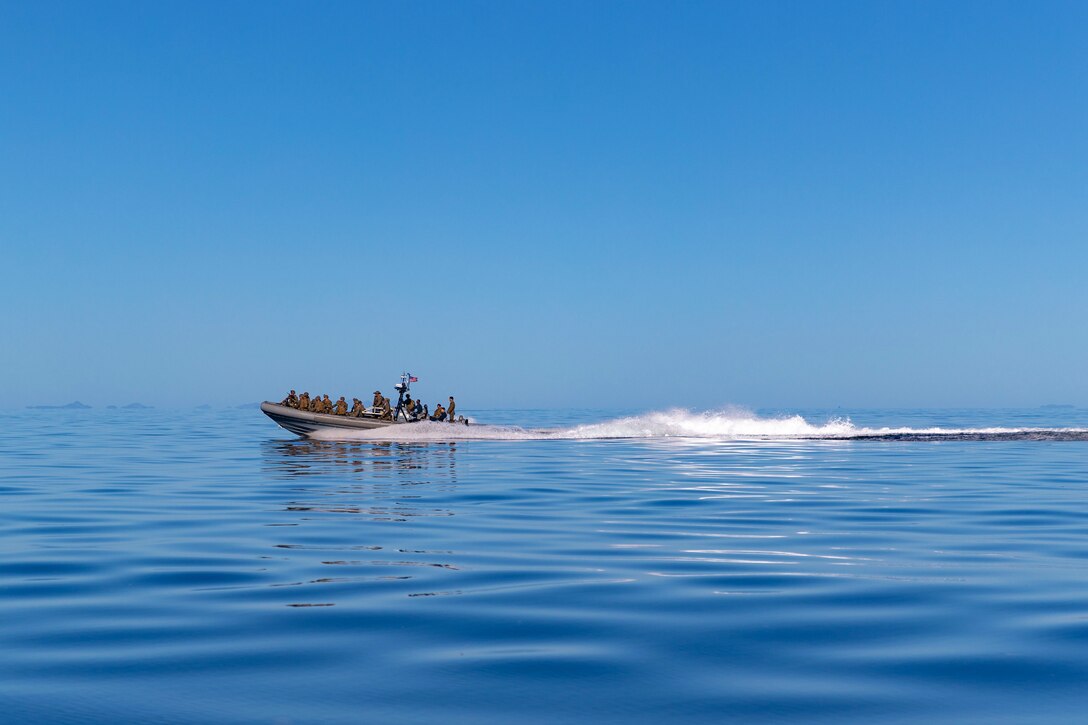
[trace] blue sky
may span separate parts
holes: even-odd
[[[1088,5],[1081,3],[805,2],[42,3],[0,5],[0,391],[6,403],[237,403],[282,396],[287,387],[347,395],[388,387],[405,367],[420,376],[425,398],[457,394],[462,406],[809,407],[1088,405],[1088,283]]]

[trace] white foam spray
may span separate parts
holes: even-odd
[[[556,439],[577,440],[688,438],[717,439],[847,439],[863,437],[928,436],[1003,436],[1051,432],[1088,433],[1086,429],[993,428],[875,428],[857,427],[847,418],[833,418],[821,424],[811,423],[799,415],[762,417],[741,408],[729,408],[717,411],[695,412],[678,408],[569,427],[549,428],[523,428],[514,426],[473,424],[467,426],[442,422],[423,422],[364,431],[355,431],[328,429],[312,434],[312,438],[322,440],[367,441],[536,440]]]

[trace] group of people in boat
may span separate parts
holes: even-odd
[[[287,396],[280,404],[303,411],[352,417],[375,417],[391,421],[396,417],[403,416],[405,420],[412,421],[428,420],[432,421],[465,422],[464,416],[455,416],[455,401],[453,396],[449,396],[449,403],[447,408],[440,403],[436,405],[433,413],[421,401],[412,399],[410,394],[406,394],[395,409],[390,400],[379,391],[375,390],[371,406],[367,408],[360,399],[354,398],[350,410],[344,396],[340,396],[338,401],[333,402],[327,394],[311,397],[307,391],[299,395],[292,389]]]

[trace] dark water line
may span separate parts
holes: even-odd
[[[1088,430],[1072,430],[1052,429],[1045,430],[986,432],[959,431],[955,432],[936,432],[865,434],[850,436],[815,436],[810,440],[841,440],[923,442],[958,441],[1088,441]]]

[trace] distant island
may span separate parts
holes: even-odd
[[[85,409],[89,409],[93,406],[86,405],[79,401],[75,401],[64,405],[36,405],[26,406],[30,409],[61,409],[66,410]]]
[[[25,406],[29,409],[71,410],[77,410],[90,409],[93,407],[79,401],[75,401],[64,405],[35,405]],[[128,410],[149,410],[155,407],[137,402],[134,402],[120,407]],[[115,410],[119,408],[117,405],[109,405],[105,408]]]

